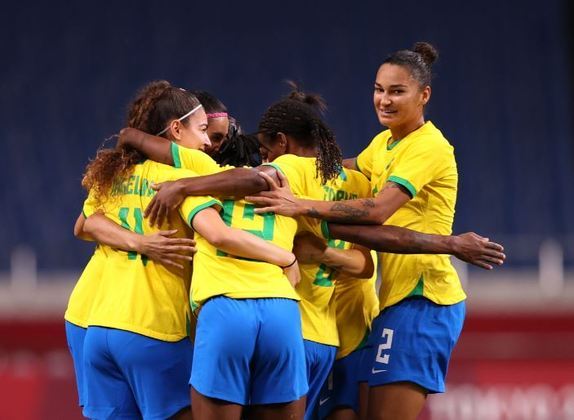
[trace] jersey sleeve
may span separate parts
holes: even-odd
[[[367,148],[362,151],[356,158],[356,169],[360,172],[364,174],[368,179],[371,179],[374,158],[377,147],[379,141],[377,135],[371,142]]]
[[[85,218],[87,218],[94,214],[97,210],[97,203],[95,199],[95,193],[93,189],[91,189],[87,197],[83,204],[82,210],[82,214],[83,214]]]
[[[222,203],[218,200],[209,196],[188,196],[183,202],[180,206],[179,211],[181,216],[191,228],[192,226],[193,220],[196,215],[203,210],[207,208],[212,207],[219,211],[220,211],[222,207]]]
[[[411,197],[415,197],[418,192],[426,185],[432,181],[441,177],[444,173],[450,169],[456,171],[456,164],[454,159],[453,148],[448,144],[430,139],[412,144],[394,167],[387,180],[401,185],[409,191]]]
[[[193,171],[200,175],[211,175],[220,172],[225,169],[221,167],[207,154],[199,150],[191,149],[180,146],[172,142],[171,145],[171,151],[174,164],[174,167],[179,168],[188,169]]]
[[[305,195],[304,179],[303,178],[304,171],[299,166],[299,161],[295,155],[282,155],[272,162],[263,164],[274,168],[285,176],[288,180],[291,190],[296,197],[304,197]]]

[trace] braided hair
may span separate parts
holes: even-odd
[[[332,131],[321,118],[321,114],[326,110],[325,102],[319,95],[306,93],[298,89],[294,83],[290,82],[293,91],[284,99],[272,105],[264,114],[259,124],[258,132],[268,137],[273,141],[279,132],[289,135],[300,145],[304,147],[313,147],[317,148],[316,174],[324,183],[338,176],[342,167],[342,154]]]
[[[151,82],[143,87],[132,102],[128,110],[127,125],[145,132],[155,134],[164,129],[171,120],[176,119],[184,115],[199,104],[197,98],[189,92],[173,86],[165,80]],[[102,203],[107,197],[115,181],[125,179],[133,169],[136,164],[144,160],[145,156],[138,151],[128,146],[123,146],[113,149],[100,147],[95,158],[88,163],[82,183],[83,187],[89,191],[93,189],[97,203]]]

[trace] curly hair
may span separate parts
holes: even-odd
[[[173,86],[165,80],[151,82],[143,87],[129,106],[127,118],[127,125],[148,133],[156,133],[164,129],[170,120],[178,118],[200,104],[197,98],[189,92]],[[89,191],[93,191],[95,200],[100,204],[104,202],[116,180],[124,180],[129,176],[136,164],[144,160],[145,156],[131,147],[124,146],[113,149],[100,147],[95,158],[88,163],[82,183],[83,187]]]
[[[322,119],[321,115],[326,109],[325,101],[319,95],[302,92],[293,82],[288,82],[292,90],[286,98],[272,105],[264,114],[259,124],[258,131],[273,140],[279,131],[291,136],[300,146],[317,148],[316,173],[324,183],[338,176],[342,167],[342,154],[332,131]]]

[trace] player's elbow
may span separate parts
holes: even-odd
[[[208,233],[202,235],[211,245],[218,249],[222,249],[226,247],[232,239],[229,232],[227,232],[227,229],[210,229]]]

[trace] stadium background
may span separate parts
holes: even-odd
[[[574,179],[574,51],[573,8],[567,0],[453,1],[428,2],[169,2],[135,1],[107,2],[13,2],[3,6],[0,40],[0,124],[2,137],[0,231],[0,419],[79,418],[70,361],[66,352],[62,316],[69,291],[93,248],[76,240],[71,231],[85,195],[80,186],[82,170],[101,142],[123,126],[126,106],[136,90],[151,79],[166,79],[182,87],[203,89],[217,94],[247,131],[256,129],[258,119],[267,106],[287,92],[286,78],[300,82],[305,89],[323,94],[330,107],[327,117],[347,157],[356,155],[380,129],[372,105],[372,82],[380,61],[389,53],[423,39],[434,43],[442,54],[434,68],[433,97],[427,115],[455,146],[461,176],[455,232],[473,230],[504,243],[509,257],[505,267],[489,274],[458,265],[470,295],[468,321],[452,364],[449,394],[430,398],[426,418],[574,418],[574,196],[571,192]]]

